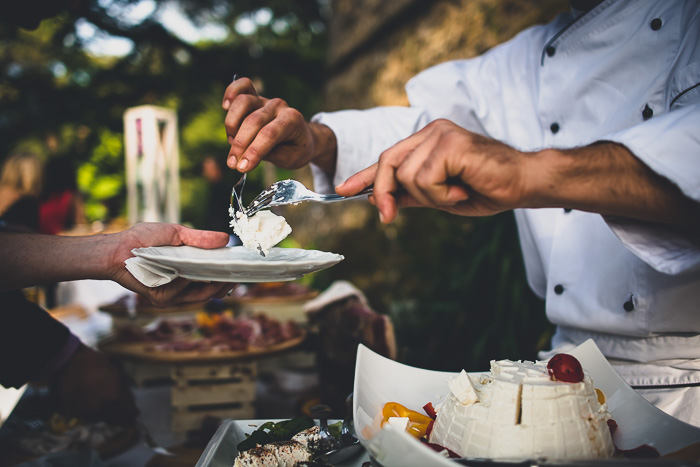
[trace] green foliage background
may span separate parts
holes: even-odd
[[[36,32],[21,31],[0,22],[0,160],[20,148],[33,151],[46,158],[70,154],[78,163],[78,183],[86,197],[88,220],[108,220],[109,216],[125,214],[123,115],[128,107],[149,104],[177,109],[180,128],[182,222],[201,226],[209,188],[200,175],[200,164],[207,154],[224,158],[228,152],[220,101],[233,73],[258,79],[264,95],[283,98],[308,117],[321,109],[325,68],[327,3],[313,0],[282,1],[184,0],[177,2],[194,21],[216,21],[231,30],[225,41],[190,43],[179,39],[151,17],[135,25],[124,21],[105,5],[127,7],[138,0],[95,1],[77,18],[66,14],[43,22]],[[542,303],[531,293],[526,284],[514,221],[511,212],[485,219],[468,219],[428,210],[405,210],[393,226],[381,226],[373,208],[358,205],[347,208],[348,226],[324,222],[329,212],[289,211],[295,233],[285,244],[337,252],[347,257],[338,266],[303,279],[320,290],[335,280],[349,280],[366,292],[374,309],[393,317],[401,360],[412,365],[442,370],[485,370],[492,358],[534,358],[537,350],[546,346],[551,329],[547,324]],[[135,49],[125,57],[97,57],[87,53],[75,29],[83,20],[112,35],[132,39]],[[236,34],[233,26],[240,18],[250,18],[264,8],[273,18],[248,36]],[[265,186],[264,169],[258,168],[250,175],[246,192],[257,193]],[[276,171],[272,178],[304,177],[309,174]]]

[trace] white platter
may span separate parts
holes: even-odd
[[[354,421],[356,433],[369,453],[384,467],[415,465],[453,467],[457,464],[441,456],[405,432],[391,429],[380,430],[378,415],[386,402],[398,402],[410,409],[420,411],[426,403],[431,402],[435,405],[441,402],[447,392],[446,381],[457,373],[440,372],[411,367],[388,359],[360,345],[357,356],[354,386]],[[646,443],[657,449],[662,456],[700,441],[700,429],[675,419],[653,406],[626,384],[610,365],[592,340],[588,340],[568,353],[578,358],[584,368],[590,373],[596,387],[603,391],[610,411],[619,428],[613,439],[618,449],[631,449]],[[630,460],[630,467],[635,462]]]
[[[291,248],[272,248],[265,258],[256,252],[242,246],[226,247],[208,250],[187,246],[162,246],[141,248],[132,250],[135,255],[156,265],[174,271],[181,277],[193,280],[229,282],[271,282],[296,280],[307,274],[333,266],[345,258],[341,255],[322,251]]]

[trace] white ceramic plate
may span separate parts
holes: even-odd
[[[135,255],[159,266],[169,268],[182,277],[193,280],[229,282],[270,282],[296,280],[306,274],[324,269],[336,264],[344,259],[342,255],[314,250],[308,250],[292,248],[272,248],[265,258],[260,256],[257,252],[242,246],[226,247],[208,250],[187,246],[163,246],[140,248],[132,251]]]
[[[370,454],[384,467],[415,465],[455,467],[455,463],[444,458],[406,433],[392,429],[380,430],[378,415],[386,402],[398,402],[411,409],[420,411],[426,403],[431,402],[435,405],[442,401],[447,392],[446,381],[457,373],[432,371],[404,365],[381,356],[363,346],[359,346],[356,365],[354,388],[354,420],[356,433]],[[620,449],[631,449],[643,444],[647,444],[656,448],[662,456],[680,449],[700,440],[700,429],[680,421],[666,414],[645,400],[623,381],[610,365],[592,340],[588,340],[568,353],[578,358],[582,365],[592,376],[595,386],[603,391],[610,411],[619,428],[614,438],[615,445]]]

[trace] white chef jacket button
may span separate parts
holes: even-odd
[[[564,288],[563,285],[559,284],[557,284],[556,286],[555,284],[554,290],[555,294],[560,295],[564,292]]]
[[[632,297],[630,297],[630,299],[623,304],[623,308],[626,312],[630,312],[634,310],[635,307],[634,304]]]
[[[653,113],[653,109],[647,104],[646,104],[642,112],[642,117],[643,115],[644,120],[646,120],[652,117],[654,112]]]
[[[545,50],[546,54],[550,57],[554,56],[556,52],[556,48],[555,47],[550,45]]]
[[[567,213],[569,213],[573,210],[570,208],[564,208],[564,212]]]
[[[650,22],[650,26],[653,31],[658,31],[662,26],[662,20],[659,18],[655,18]]]
[[[558,123],[553,123],[550,125],[550,129],[553,134],[555,134],[559,131],[560,127]]]

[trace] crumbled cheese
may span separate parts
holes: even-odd
[[[301,444],[295,441],[279,441],[257,446],[241,453],[236,458],[233,467],[264,467],[271,466],[292,467],[300,463],[311,461],[311,452]]]
[[[477,403],[479,399],[470,378],[463,369],[460,374],[448,381],[448,388],[457,400],[464,405]]]
[[[234,232],[241,240],[244,246],[250,249],[257,250],[259,246],[266,256],[270,249],[284,239],[291,233],[292,229],[283,217],[276,215],[269,211],[261,211],[250,217],[240,211],[234,214],[233,210],[230,208],[229,213],[233,218],[230,224]]]
[[[314,426],[309,428],[298,433],[292,437],[292,440],[300,443],[310,450],[313,451],[317,449],[324,438],[320,433],[320,426]]]

